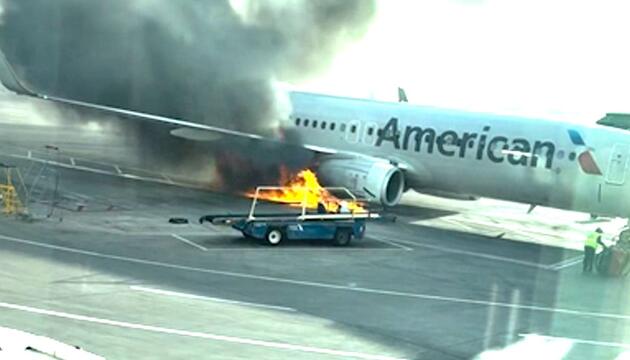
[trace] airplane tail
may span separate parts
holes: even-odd
[[[630,114],[618,113],[607,113],[605,117],[597,121],[597,124],[628,130],[630,129]]]
[[[403,88],[399,87],[398,88],[398,101],[401,102],[408,102],[408,100],[406,92]]]

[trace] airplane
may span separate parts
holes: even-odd
[[[630,217],[630,182],[627,177],[630,148],[630,133],[624,130],[598,125],[579,125],[561,121],[450,110],[408,104],[403,90],[400,103],[349,98],[293,91],[289,92],[293,112],[279,126],[277,136],[265,136],[187,121],[41,94],[26,87],[15,74],[4,55],[0,53],[0,79],[6,88],[18,94],[170,126],[172,135],[196,141],[211,141],[224,136],[261,141],[282,142],[283,134],[297,134],[301,141],[298,145],[316,153],[319,158],[317,172],[326,185],[347,187],[352,192],[388,207],[397,206],[405,190],[414,189],[421,193],[435,191],[450,194],[464,194],[524,203],[533,206],[544,206],[606,216]]]

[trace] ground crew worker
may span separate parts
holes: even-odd
[[[317,213],[320,214],[326,214],[327,212],[327,210],[324,204],[325,203],[319,202],[317,206]]]
[[[598,245],[603,245],[601,246],[606,247],[602,241],[601,236],[603,232],[601,228],[597,228],[595,231],[588,234],[585,240],[584,248],[583,269],[583,273],[589,273],[593,271],[593,265],[595,258],[595,256]]]

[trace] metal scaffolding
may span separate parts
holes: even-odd
[[[26,177],[29,181],[29,187],[25,188],[26,192],[26,202],[32,206],[30,215],[35,218],[39,219],[52,217],[60,196],[58,195],[60,182],[59,172],[50,162],[54,159],[58,164],[60,161],[60,150],[57,146],[51,145],[47,145],[44,147],[47,152],[42,155],[46,160],[40,163],[36,162],[32,162],[26,172]]]

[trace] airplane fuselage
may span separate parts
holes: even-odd
[[[541,119],[474,113],[375,101],[293,92],[291,96],[293,111],[288,126],[295,128],[305,143],[389,160],[395,164],[406,164],[406,186],[420,190],[431,189],[449,192],[475,195],[603,215],[630,217],[630,185],[626,179],[626,165],[630,149],[630,132],[595,125],[589,126]]]

